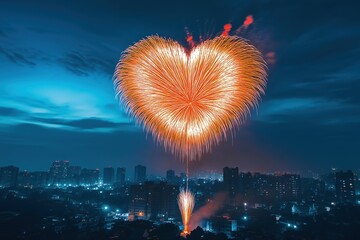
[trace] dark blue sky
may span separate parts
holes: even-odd
[[[270,65],[268,88],[260,106],[237,132],[235,137],[214,148],[213,152],[191,166],[193,172],[213,170],[220,171],[224,165],[239,166],[241,170],[262,171],[285,171],[305,172],[309,170],[324,172],[333,167],[358,169],[360,157],[360,21],[359,6],[356,2],[319,0],[315,1],[205,1],[163,1],[117,1],[113,0],[59,1],[35,0],[31,1],[1,0],[0,8],[0,165],[13,164],[29,170],[48,169],[53,160],[68,159],[73,164],[85,167],[124,166],[132,169],[138,163],[147,165],[151,173],[163,173],[167,168],[184,169],[183,164],[155,144],[125,113],[114,96],[112,77],[113,71],[122,51],[135,42],[149,35],[156,34],[186,43],[184,28],[188,27],[195,36],[220,33],[225,23],[231,22],[235,28],[241,24],[247,15],[253,14],[255,22],[241,35],[247,38],[265,54],[275,51],[275,63]]]

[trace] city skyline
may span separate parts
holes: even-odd
[[[123,184],[123,181],[134,183],[138,183],[146,181],[171,181],[178,178],[184,179],[186,175],[185,171],[177,171],[172,168],[170,168],[161,173],[153,172],[149,172],[147,165],[140,165],[135,163],[130,169],[119,165],[117,166],[106,166],[94,168],[90,168],[86,166],[73,165],[70,161],[64,160],[55,160],[50,164],[46,170],[37,169],[33,170],[24,169],[18,166],[12,165],[0,165],[0,168],[8,167],[17,168],[19,173],[46,173],[51,175],[54,167],[66,168],[69,173],[75,169],[79,175],[81,170],[90,171],[97,171],[99,180],[103,181],[104,184],[110,183],[112,184],[118,182]],[[337,168],[333,168],[320,172],[308,171],[310,172],[305,173],[286,171],[251,171],[240,168],[236,166],[223,166],[220,171],[204,171],[195,173],[189,176],[190,179],[207,179],[225,181],[222,177],[225,173],[225,168],[240,173],[250,174],[279,175],[294,174],[304,178],[312,178],[316,179],[321,178],[330,172],[334,173],[337,172],[343,172],[352,171],[356,176],[360,175],[360,169],[353,169],[345,168],[341,169]],[[109,179],[104,181],[104,177]]]
[[[181,221],[177,200],[180,191],[185,184],[186,175],[181,172],[179,177],[173,170],[168,170],[165,177],[153,179],[146,177],[146,166],[136,165],[137,176],[121,183],[121,175],[127,171],[123,168],[105,167],[101,171],[72,166],[69,161],[54,161],[48,172],[31,172],[21,171],[15,166],[0,167],[0,215],[5,227],[0,230],[0,236],[5,239],[13,239],[20,235],[27,239],[34,239],[35,235],[46,239],[59,237],[69,239],[76,237],[87,239],[101,234],[106,239],[142,239],[143,234],[151,233],[152,239],[183,239],[180,231],[185,229]],[[274,174],[242,172],[237,168],[223,167],[222,178],[189,178],[189,186],[195,193],[196,201],[194,211],[189,223],[189,234],[197,239],[237,239],[241,236],[256,236],[261,239],[280,239],[284,236],[294,236],[286,239],[299,239],[295,236],[317,236],[321,239],[330,239],[334,234],[348,240],[358,230],[360,181],[359,175],[351,171],[339,171],[334,169],[323,176],[309,178],[290,173]]]

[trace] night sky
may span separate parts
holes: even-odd
[[[267,58],[269,65],[267,91],[260,104],[243,126],[238,129],[233,138],[216,147],[200,161],[191,164],[191,172],[220,171],[225,166],[239,166],[241,171],[288,171],[306,173],[310,170],[317,172],[328,172],[332,166],[342,169],[359,169],[360,154],[360,21],[359,6],[356,2],[320,0],[312,1],[150,1],[95,1],[1,0],[0,8],[0,165],[15,165],[28,170],[47,170],[53,160],[69,160],[71,164],[91,168],[110,166],[126,166],[131,174],[134,164],[145,164],[151,174],[164,174],[166,169],[173,168],[178,172],[184,169],[184,165],[153,142],[151,135],[147,134],[130,119],[115,97],[112,78],[115,67],[123,51],[137,41],[147,36],[156,34],[174,39],[186,45],[185,26],[194,35],[195,41],[200,36],[206,37],[218,35],[226,23],[230,23],[236,28],[241,25],[247,15],[253,15],[254,23],[240,35],[250,40]]]

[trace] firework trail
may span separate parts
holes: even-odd
[[[187,189],[183,189],[180,192],[179,196],[178,194],[178,203],[181,214],[184,227],[183,232],[185,235],[189,233],[189,228],[188,222],[189,224],[190,219],[195,203],[194,199],[194,195]]]

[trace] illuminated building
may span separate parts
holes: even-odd
[[[225,189],[225,190],[229,192],[231,196],[235,196],[237,192],[238,194],[239,188],[239,171],[238,167],[234,168],[225,167],[224,169],[223,167],[223,181]]]
[[[170,185],[165,182],[156,183],[152,182],[146,182],[143,184],[130,185],[129,204],[129,211],[132,216],[136,219],[162,219],[175,218],[179,217],[179,210],[177,204],[177,195],[179,194],[179,190],[178,186]]]
[[[216,216],[218,217],[210,217],[212,218],[206,220],[205,223],[205,230],[217,233],[224,233],[228,235],[229,236],[231,236],[231,233],[237,231],[238,229],[238,221],[227,218],[220,216]]]
[[[115,171],[113,167],[106,167],[105,169],[104,167],[103,176],[103,183],[106,184],[113,184],[114,182]]]
[[[32,174],[29,172],[25,170],[26,171],[22,171],[18,173],[18,181],[17,181],[19,186],[31,186],[32,184]]]
[[[20,169],[14,166],[8,166],[6,167],[1,167],[0,170],[0,186],[9,187],[13,187],[17,185],[17,181],[19,170]]]
[[[18,175],[18,184],[19,186],[32,187],[42,187],[46,186],[48,182],[49,174],[48,172],[40,171],[33,172],[25,171],[21,171]]]
[[[146,167],[141,165],[139,165],[135,166],[134,182],[139,183],[143,183],[146,179]]]
[[[63,160],[65,161],[57,161],[57,160],[53,162],[51,167],[50,168],[50,183],[54,184],[61,183],[66,183],[68,179],[68,175],[69,161]]]
[[[122,167],[118,167],[120,168],[117,168],[116,175],[116,184],[119,186],[124,186],[125,184],[126,169]]]
[[[244,173],[246,172],[242,172],[240,173],[239,174],[239,191],[242,196],[248,196],[250,192],[253,188],[253,182],[254,180],[252,175],[250,172]]]
[[[35,187],[42,187],[48,184],[49,174],[48,172],[42,171],[35,171],[37,172],[33,172],[32,171],[33,181],[32,185]]]
[[[341,171],[340,172],[336,172],[336,195],[338,202],[355,202],[356,197],[355,196],[355,178],[353,172],[349,170],[345,172]]]
[[[90,169],[84,168],[81,170],[80,177],[80,184],[85,185],[93,185],[99,182],[100,173],[99,169]]]
[[[300,180],[300,176],[296,174],[283,174],[285,175],[276,176],[275,183],[275,197],[278,199],[291,201],[296,200],[298,200],[301,195],[301,191],[300,187],[301,185]]]
[[[77,185],[79,184],[81,168],[80,166],[69,166],[68,169],[67,183]]]
[[[173,170],[167,170],[166,175],[166,180],[170,183],[174,182],[175,180],[175,171]]]

